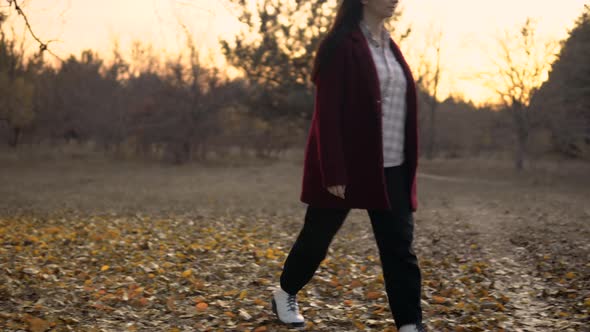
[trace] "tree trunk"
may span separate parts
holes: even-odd
[[[525,143],[519,138],[517,142],[517,144],[515,156],[515,164],[516,170],[520,172],[520,171],[524,170],[524,163],[526,151],[525,147]]]
[[[526,109],[521,106],[516,106],[513,110],[514,114],[515,126],[517,142],[516,141],[515,164],[516,170],[520,172],[520,171],[524,170],[525,162],[527,158],[527,144],[529,133],[529,127],[525,113]]]
[[[428,142],[427,147],[427,157],[429,160],[433,158],[435,153],[436,129],[436,118],[435,118],[437,106],[438,106],[438,103],[435,99],[430,105],[430,121],[429,125],[430,129],[430,133]]]
[[[13,136],[9,143],[10,146],[14,148],[17,148],[21,134],[21,128],[17,127],[14,127],[12,131],[13,131]]]

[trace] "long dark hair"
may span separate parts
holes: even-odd
[[[340,42],[351,32],[354,27],[358,25],[362,18],[362,14],[363,6],[360,0],[341,0],[337,14],[331,27],[327,34],[320,43],[315,56],[311,79],[314,83],[322,65],[330,58]]]

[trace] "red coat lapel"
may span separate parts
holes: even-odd
[[[373,60],[369,46],[359,27],[356,27],[351,33],[351,37],[354,42],[354,46],[353,52],[359,64],[359,72],[364,84],[369,87],[370,94],[373,100],[381,100],[381,94],[378,75],[375,64]]]

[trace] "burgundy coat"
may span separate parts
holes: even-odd
[[[351,31],[338,46],[330,59],[324,63],[315,80],[315,92],[314,111],[305,151],[305,158],[300,201],[318,207],[373,209],[389,209],[390,205],[386,187],[383,164],[381,92],[376,69],[368,44],[359,27]],[[407,108],[404,155],[409,171],[412,212],[417,210],[416,185],[416,172],[418,161],[417,101],[415,83],[409,68],[398,46],[390,39],[390,47],[404,70],[407,82],[406,104]],[[326,188],[333,185],[346,185],[345,200],[329,193]]]

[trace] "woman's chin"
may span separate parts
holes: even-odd
[[[383,18],[388,18],[392,17],[395,11],[395,8],[391,9],[389,9],[384,12],[383,14]]]

